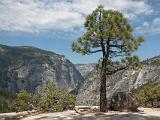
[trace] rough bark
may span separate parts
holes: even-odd
[[[101,75],[100,90],[100,111],[102,112],[106,112],[107,110],[107,105],[106,90],[106,68],[107,60],[105,59],[103,59],[102,64]]]

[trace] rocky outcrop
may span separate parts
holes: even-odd
[[[160,82],[160,56],[156,56],[158,57],[155,57],[146,61],[143,61],[144,65],[142,69],[136,70],[123,70],[118,72],[113,75],[107,76],[107,97],[109,101],[111,97],[112,97],[114,93],[119,92],[129,92],[145,84],[155,84],[159,82]],[[85,81],[79,86],[77,100],[77,105],[99,105],[99,94],[100,80],[99,73],[95,70],[88,75]]]
[[[22,90],[26,90],[30,92],[34,92],[35,88],[40,85],[49,82],[54,82],[57,87],[57,88],[61,88],[70,91],[76,87],[79,83],[79,82],[83,81],[83,78],[79,72],[71,62],[62,55],[59,55],[55,53],[42,50],[37,48],[31,47],[24,47],[26,46],[18,47],[12,47],[1,45],[0,46],[0,86],[1,88],[5,88],[11,91],[15,91],[16,92]]]
[[[75,65],[77,69],[81,74],[84,78],[86,78],[88,74],[96,68],[96,63],[91,63],[87,64],[75,64]]]
[[[139,103],[137,99],[134,95],[133,93],[123,92],[118,92],[114,94],[111,99],[109,108],[112,110],[117,111],[138,111]]]

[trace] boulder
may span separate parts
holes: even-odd
[[[110,108],[111,110],[120,111],[138,111],[139,103],[137,99],[132,93],[128,92],[118,92],[114,94],[111,99],[110,104]]]

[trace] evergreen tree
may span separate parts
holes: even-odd
[[[132,28],[127,19],[128,18],[125,18],[123,14],[118,11],[109,10],[105,10],[102,5],[97,8],[91,14],[87,16],[86,20],[84,25],[86,29],[86,31],[83,36],[79,37],[76,41],[72,43],[72,48],[74,52],[80,53],[84,55],[87,54],[91,54],[99,52],[103,53],[102,54],[101,76],[100,85],[100,111],[104,113],[107,109],[106,88],[106,79],[107,75],[110,75],[120,70],[124,69],[130,65],[133,66],[133,64],[139,65],[139,60],[137,56],[132,56],[132,54],[131,53],[138,49],[138,48],[144,40],[143,37],[135,37],[132,33]],[[109,69],[111,68],[107,66],[113,66],[111,67],[115,69]],[[119,63],[121,63],[121,67],[119,67]]]

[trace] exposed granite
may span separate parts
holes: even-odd
[[[134,89],[135,89],[144,84],[153,84],[159,82],[160,82],[160,56],[158,56],[151,59],[144,61],[143,60],[144,65],[142,69],[136,70],[132,70],[120,71],[113,75],[109,76],[108,75],[107,82],[107,96],[108,100],[110,99],[115,92],[129,92]],[[91,72],[83,83],[79,86],[77,100],[77,105],[99,105],[99,96],[100,78],[98,73],[95,69],[95,71]]]
[[[75,65],[77,69],[81,74],[84,78],[86,78],[88,74],[96,68],[96,63],[91,63],[87,64],[75,64]]]
[[[71,62],[62,55],[59,55],[55,53],[42,50],[37,48],[31,47],[22,46],[20,47],[12,47],[1,45],[0,46],[0,87],[2,88],[6,88],[11,91],[15,91],[16,92],[22,90],[26,90],[30,92],[34,92],[35,88],[38,86],[47,82],[54,82],[58,88],[61,88],[70,91],[76,87],[78,83],[84,80],[80,73],[79,72]]]

